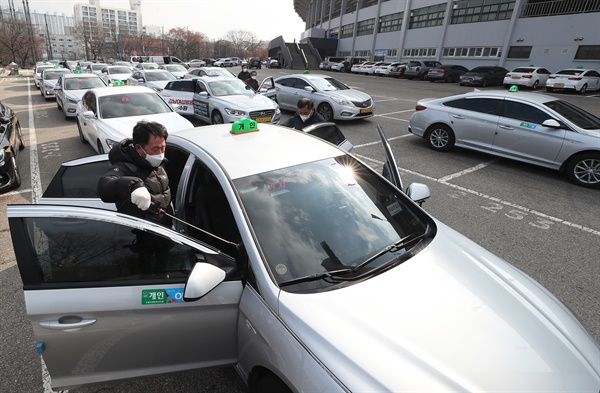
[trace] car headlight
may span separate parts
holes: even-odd
[[[340,105],[349,106],[350,104],[350,102],[348,100],[336,97],[331,97],[334,101]]]
[[[107,138],[106,141],[107,144],[110,149],[111,149],[120,142],[116,141],[115,141]]]
[[[480,76],[475,76],[474,75],[473,80],[480,80],[483,78]]]
[[[280,107],[278,106],[276,106],[275,113],[276,114],[282,113],[281,112]]]
[[[240,117],[242,116],[246,116],[246,112],[244,111],[239,110],[235,109],[225,108],[225,110],[229,115],[234,116]]]

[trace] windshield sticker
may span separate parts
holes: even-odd
[[[535,129],[537,126],[534,124],[529,123],[525,122],[521,122],[520,125],[522,127],[533,129]]]
[[[287,273],[287,268],[286,266],[282,264],[279,264],[275,266],[275,268],[276,272],[280,275],[285,275],[283,274]]]
[[[393,216],[400,213],[402,210],[402,209],[399,203],[396,201],[386,206],[387,209],[389,213]]]
[[[152,289],[142,290],[142,300],[141,298],[142,305],[152,304],[156,304],[177,303],[183,302],[183,294],[184,288],[168,288],[164,289]]]

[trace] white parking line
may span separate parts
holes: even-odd
[[[29,138],[30,160],[31,179],[32,199],[32,203],[37,203],[42,195],[41,177],[40,173],[38,157],[36,133],[35,131],[34,110],[29,110]],[[32,103],[31,89],[30,78],[27,78],[28,94],[28,102],[29,108],[33,108]]]
[[[479,164],[475,166],[444,177],[438,179],[438,181],[444,183],[450,180],[452,180],[462,176],[476,171],[484,168],[491,164],[492,164],[498,161],[499,160],[492,160],[487,162]]]
[[[412,171],[404,169],[399,167],[398,169],[402,172],[417,176],[455,189],[472,195],[486,199],[492,202],[500,204],[517,209],[544,219],[571,227],[593,235],[600,236],[600,231],[567,221],[560,218],[551,216],[544,213],[491,196],[457,185],[448,182],[443,178],[437,179]],[[383,166],[384,162],[365,156],[353,153],[358,157],[367,161]]]
[[[376,142],[372,142],[358,145],[354,145],[355,148],[363,147],[368,146],[379,144],[381,144],[381,141],[374,141]],[[412,136],[412,134],[404,134],[404,135],[393,137],[387,138],[388,141],[392,141],[398,139],[410,136]]]
[[[0,197],[4,197],[8,196],[21,194],[24,193],[29,193],[33,191],[32,189],[18,189],[20,190],[16,190],[8,192],[4,194],[0,195]]]
[[[377,103],[391,101],[396,101],[399,99],[395,98],[384,98],[386,99],[376,100],[372,100]]]

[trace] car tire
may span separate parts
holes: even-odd
[[[19,170],[17,166],[16,160],[14,156],[14,154],[11,159],[11,163],[13,166],[14,176],[14,180],[12,185],[11,188],[18,188],[21,184],[21,178]]]
[[[537,89],[539,85],[539,81],[537,80],[536,80],[533,85],[532,88],[532,90],[536,90]]]
[[[324,118],[326,122],[332,121],[334,116],[333,115],[333,111],[332,106],[326,103],[321,103],[317,108],[317,112]]]
[[[85,144],[89,143],[88,142],[85,138],[83,134],[82,129],[78,118],[77,120],[77,124],[80,141]]]
[[[431,149],[438,151],[447,151],[451,150],[454,145],[455,141],[455,137],[454,133],[451,128],[445,125],[441,124],[433,124],[427,131],[425,135],[429,145]]]
[[[589,188],[600,188],[600,154],[593,152],[581,154],[571,159],[566,168],[566,174],[571,182],[577,185]]]
[[[580,88],[579,94],[584,94],[587,90],[587,84],[584,84],[581,89]]]
[[[279,378],[275,375],[271,373],[267,373],[259,379],[256,385],[256,392],[267,393],[292,393],[291,389]]]
[[[454,81],[454,77],[452,75],[448,75],[445,79],[445,82],[448,83],[453,83]]]
[[[224,124],[224,121],[221,113],[217,110],[216,110],[212,112],[211,119],[211,124]]]

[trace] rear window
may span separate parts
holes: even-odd
[[[518,73],[531,73],[535,71],[535,68],[518,68],[516,69],[515,69],[511,72]]]
[[[489,73],[492,69],[492,67],[476,67],[469,72],[474,73]]]

